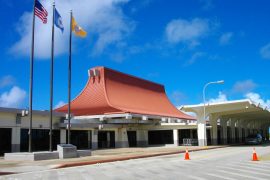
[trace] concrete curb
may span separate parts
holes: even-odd
[[[89,161],[81,162],[67,163],[58,165],[53,168],[53,169],[57,169],[71,167],[81,166],[88,165],[98,164],[112,162],[119,161],[123,161],[127,160],[136,159],[152,157],[168,155],[178,154],[185,153],[185,150],[179,150],[181,151],[177,151],[166,153],[161,153],[145,155],[130,156],[126,157],[115,158],[100,160]],[[208,150],[222,148],[230,147],[228,146],[220,146],[218,147],[208,148],[204,148],[189,150],[189,152],[193,152],[197,151]]]

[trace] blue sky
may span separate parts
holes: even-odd
[[[105,1],[93,0],[79,0],[75,1],[67,0],[56,0],[56,7],[63,18],[65,30],[63,35],[59,29],[55,28],[55,56],[54,107],[67,101],[68,23],[69,10],[73,9],[75,20],[89,33],[86,39],[73,38],[73,63],[72,86],[72,97],[76,96],[83,88],[87,80],[87,70],[95,66],[105,66],[152,81],[163,84],[170,99],[176,105],[202,103],[202,88],[206,82],[224,79],[225,85],[212,85],[208,87],[206,97],[211,102],[249,98],[266,106],[270,106],[270,84],[269,80],[270,54],[270,28],[269,24],[270,14],[269,8],[270,4],[268,0],[251,1],[237,0],[169,0],[109,0]],[[0,0],[1,5],[0,10],[1,33],[0,54],[1,63],[0,80],[0,106],[11,107],[28,107],[29,67],[32,0],[19,1],[11,0]],[[51,19],[51,0],[40,0],[49,13],[48,24],[44,25],[36,18],[36,40],[34,72],[34,94],[33,109],[49,109],[49,99]]]

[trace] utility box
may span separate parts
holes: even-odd
[[[74,158],[78,157],[77,151],[77,147],[71,144],[61,144],[57,145],[57,150],[59,154],[59,158],[62,159],[70,158]]]

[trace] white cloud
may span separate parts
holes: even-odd
[[[185,66],[192,65],[193,64],[199,59],[206,55],[206,53],[202,52],[195,52],[187,62],[186,62]]]
[[[189,112],[181,111],[184,113],[194,117],[197,117],[197,114],[193,112]]]
[[[104,1],[96,0],[81,0],[80,2],[69,0],[58,0],[56,6],[57,9],[62,16],[65,30],[63,36],[59,29],[55,28],[55,55],[59,55],[68,51],[69,21],[70,17],[69,12],[71,8],[73,10],[73,14],[78,24],[88,32],[88,38],[82,41],[90,41],[89,44],[96,44],[92,53],[97,54],[101,53],[108,46],[123,41],[126,36],[134,30],[134,23],[130,21],[123,13],[120,5],[129,1],[127,0],[108,0]],[[52,14],[51,1],[42,1],[42,3],[49,13],[48,22],[45,26],[36,16],[35,46],[35,56],[42,59],[50,57],[51,41],[51,16]],[[28,12],[24,12],[17,24],[17,29],[20,35],[20,39],[11,47],[10,52],[18,55],[29,56],[30,52],[31,30],[32,13]],[[93,42],[93,37],[95,33],[97,36],[96,42]],[[73,44],[75,44],[77,40],[73,37]],[[90,45],[89,46],[89,52],[90,51]]]
[[[185,94],[181,92],[176,90],[175,92],[174,90],[171,96],[173,103],[175,103],[177,105],[183,104],[183,100],[187,98]]]
[[[260,50],[261,57],[265,59],[270,59],[270,43],[266,44],[268,45],[263,46]]]
[[[257,86],[257,84],[252,81],[254,80],[246,80],[244,81],[239,81],[234,84],[233,88],[233,92],[238,93],[245,93],[250,92],[256,88]]]
[[[56,104],[58,105],[55,105],[54,109],[58,108],[66,104],[64,101],[60,101]]]
[[[132,2],[136,4],[134,5],[132,5],[134,6],[130,9],[131,13],[136,13],[141,10],[149,6],[153,1],[154,0],[142,0],[138,1],[134,1]]]
[[[219,92],[219,94],[217,98],[213,98],[208,101],[207,103],[216,103],[221,102],[228,101],[226,94],[225,94],[221,92]]]
[[[25,99],[26,95],[26,91],[23,90],[16,86],[13,86],[10,91],[2,93],[0,96],[0,106],[3,107],[10,107],[17,108],[24,104],[23,103]]]
[[[16,80],[15,79],[13,76],[9,75],[5,76],[4,75],[1,79],[0,77],[0,88],[6,87],[7,86],[14,85]]]
[[[233,33],[232,32],[229,32],[222,34],[219,40],[219,44],[221,45],[225,45],[229,44],[233,36]]]
[[[203,4],[202,9],[205,10],[209,10],[213,8],[214,8],[213,0],[201,0],[199,1]]]
[[[263,100],[259,94],[258,93],[250,92],[251,93],[247,93],[245,96],[245,97],[258,104],[262,107],[265,108],[266,106],[269,110],[270,108],[270,99],[266,100]]]
[[[182,42],[190,44],[198,44],[198,40],[203,37],[206,36],[210,29],[209,21],[205,19],[195,18],[190,21],[183,19],[176,19],[169,22],[166,27],[166,37],[168,42],[171,43],[178,43]]]

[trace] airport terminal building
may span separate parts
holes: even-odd
[[[235,101],[206,105],[208,119],[202,117],[203,107],[201,104],[197,105],[183,106],[178,109],[170,102],[165,92],[164,86],[136,77],[103,67],[94,67],[88,71],[89,78],[85,87],[81,92],[71,103],[71,111],[72,115],[71,124],[71,143],[77,146],[78,149],[96,149],[130,147],[165,146],[176,146],[185,144],[184,140],[190,139],[193,145],[222,144],[242,142],[248,134],[259,132],[268,138],[268,128],[270,124],[270,112],[248,100]],[[29,117],[22,117],[22,109],[0,108],[0,154],[7,152],[12,152],[27,151],[28,143],[28,135]],[[49,149],[49,111],[33,111],[32,151],[45,151]],[[58,143],[67,143],[67,125],[66,114],[68,110],[67,105],[54,110],[53,116],[53,146],[55,150]],[[186,114],[183,111],[196,113],[196,118]]]
[[[197,138],[196,119],[178,110],[167,98],[164,87],[161,85],[107,68],[103,67],[96,67],[89,70],[88,74],[89,78],[85,87],[82,91],[71,103],[71,111],[72,115],[71,124],[71,143],[77,146],[78,149],[96,149],[109,148],[132,147],[140,147],[160,145],[177,145],[182,144],[182,139],[188,137]],[[21,117],[21,109],[0,108],[0,135],[1,139],[0,146],[0,152],[10,152],[27,151],[28,143],[28,135],[29,117]],[[33,140],[33,151],[49,150],[49,111],[33,111],[33,128],[32,132]],[[55,149],[57,144],[67,142],[67,122],[66,118],[67,109],[67,105],[54,110],[53,118],[53,145]]]

